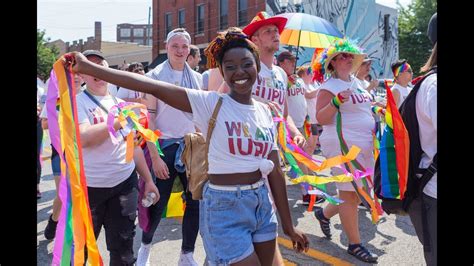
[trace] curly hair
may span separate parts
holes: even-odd
[[[230,49],[240,47],[248,49],[253,55],[255,59],[257,67],[257,71],[260,72],[260,62],[258,50],[257,46],[253,42],[249,40],[248,36],[238,27],[229,27],[226,31],[219,33],[203,52],[207,58],[207,68],[213,68],[218,67],[222,71],[221,67],[223,58],[226,52]]]

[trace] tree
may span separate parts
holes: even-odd
[[[57,59],[59,55],[59,49],[55,46],[49,47],[45,45],[49,42],[50,38],[45,38],[45,31],[40,31],[42,30],[37,29],[37,75],[44,81],[49,78],[50,72],[54,63]]]
[[[437,0],[413,0],[413,2],[405,8],[398,3],[399,12],[399,17],[398,21],[399,25],[399,57],[402,59],[407,59],[412,67],[415,77],[420,74],[420,69],[425,63],[431,53],[432,45],[427,36],[427,30],[429,21],[431,17],[437,10]]]

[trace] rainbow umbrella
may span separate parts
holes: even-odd
[[[296,57],[298,57],[299,46],[311,48],[326,48],[336,40],[344,37],[344,35],[330,22],[322,18],[312,15],[304,13],[283,13],[274,16],[277,17],[284,17],[288,19],[283,31],[280,35],[280,42],[283,44],[297,46],[297,52]]]
[[[284,13],[275,16],[284,17],[288,19],[284,29],[280,35],[280,42],[283,44],[313,48],[327,48],[334,40],[343,38],[343,34],[332,24],[325,19],[312,15],[304,13]]]

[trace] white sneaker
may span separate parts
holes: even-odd
[[[185,254],[181,252],[180,257],[178,262],[178,266],[198,266],[197,262],[194,260],[193,256],[193,252],[189,252]]]
[[[141,245],[138,251],[136,266],[150,266],[150,259],[151,243],[149,244],[145,244],[141,243]]]

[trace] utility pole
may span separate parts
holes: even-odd
[[[152,42],[152,38],[151,33],[152,31],[150,22],[151,18],[151,7],[149,7],[148,23],[147,30],[147,41],[146,45],[151,45],[148,43]]]

